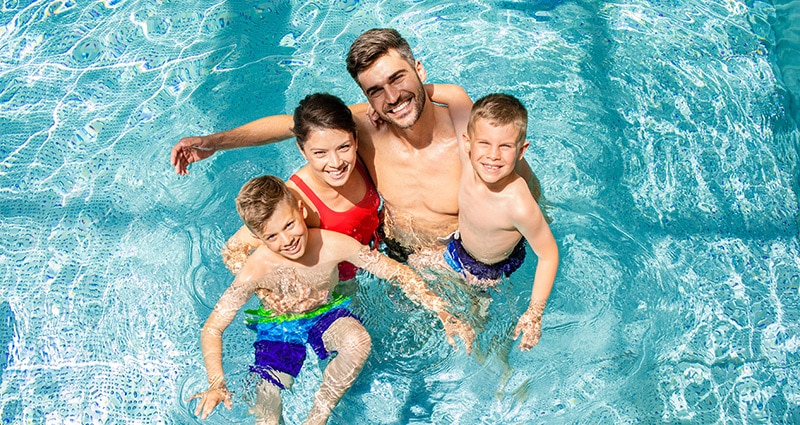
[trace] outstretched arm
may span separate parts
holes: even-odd
[[[182,175],[188,174],[188,168],[189,164],[208,158],[218,150],[222,150],[261,145],[275,142],[287,139],[293,136],[291,129],[293,125],[293,119],[291,115],[275,115],[262,118],[233,129],[205,136],[195,136],[182,138],[172,149],[170,161],[177,174]]]
[[[538,257],[538,263],[535,273],[529,306],[520,318],[514,332],[515,339],[523,332],[523,336],[518,348],[524,351],[530,349],[539,342],[541,335],[541,324],[542,316],[556,276],[559,260],[558,247],[550,229],[537,203],[531,198],[520,199],[519,206],[513,211],[515,224]]]
[[[428,289],[426,283],[413,270],[366,246],[362,246],[355,255],[350,256],[347,260],[355,265],[368,271],[381,279],[385,279],[399,286],[410,299],[417,302],[430,311],[437,313],[444,326],[445,332],[449,343],[455,347],[455,336],[459,336],[463,340],[468,354],[470,353],[475,336],[474,330],[468,323],[464,322],[446,311],[447,303]]]

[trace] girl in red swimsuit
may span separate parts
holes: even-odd
[[[301,154],[309,162],[287,180],[287,187],[305,203],[308,214],[305,221],[308,226],[336,231],[351,236],[365,245],[377,246],[376,232],[379,225],[378,210],[380,206],[380,198],[365,168],[357,156],[357,144],[355,126],[350,109],[337,96],[321,93],[309,95],[300,102],[294,113],[294,132]],[[244,262],[252,248],[261,242],[252,236],[246,227],[242,227],[227,243],[223,251],[223,260],[235,274]],[[353,279],[357,269],[349,263],[341,263],[339,267],[340,281]]]

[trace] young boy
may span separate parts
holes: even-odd
[[[521,266],[525,257],[525,239],[539,258],[535,274],[529,307],[519,320],[514,332],[514,339],[523,334],[519,347],[523,352],[537,344],[541,335],[541,318],[557,272],[559,258],[557,245],[540,208],[534,199],[525,181],[513,170],[526,151],[527,111],[520,101],[511,96],[503,94],[490,94],[478,100],[472,107],[467,126],[467,133],[463,135],[462,170],[458,196],[459,214],[459,230],[452,236],[444,255],[447,262],[454,270],[465,275],[467,282],[487,288],[497,283],[503,276],[507,277]],[[449,97],[448,87],[436,86],[443,98]]]
[[[262,300],[262,308],[251,314],[249,327],[257,331],[255,363],[250,369],[262,378],[258,385],[255,411],[258,424],[276,424],[280,423],[282,406],[280,390],[289,387],[302,368],[306,352],[305,343],[310,344],[322,360],[332,353],[338,353],[327,365],[306,424],[325,424],[334,407],[356,379],[371,349],[371,339],[359,320],[347,309],[350,299],[331,294],[338,281],[338,262],[347,261],[382,278],[397,281],[408,296],[439,315],[450,343],[455,345],[454,336],[462,337],[469,352],[475,333],[470,327],[446,312],[444,301],[428,290],[424,282],[408,268],[359,243],[355,239],[337,232],[307,228],[304,221],[306,211],[302,203],[296,199],[281,180],[271,175],[250,180],[244,185],[236,199],[237,210],[250,231],[263,242],[249,257],[230,286],[223,294],[207,320],[201,334],[201,343],[209,385],[209,390],[191,397],[199,399],[195,414],[205,419],[221,401],[231,410],[231,395],[226,388],[222,366],[222,334],[238,311],[254,293]]]

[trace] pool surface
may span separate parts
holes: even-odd
[[[266,115],[289,112],[310,91],[328,91],[354,104],[365,99],[345,70],[344,58],[352,39],[370,27],[394,27],[404,35],[428,71],[428,82],[460,83],[474,99],[494,91],[516,95],[530,110],[527,159],[540,179],[562,262],[544,317],[541,343],[522,354],[507,335],[528,302],[536,256],[495,291],[477,355],[451,350],[435,317],[415,306],[389,285],[363,274],[356,308],[374,339],[373,352],[357,382],[335,410],[329,424],[625,424],[629,423],[766,424],[800,423],[800,250],[798,239],[798,119],[800,115],[800,6],[796,0],[556,1],[389,1],[281,2],[3,0],[0,13],[0,421],[4,424],[199,424],[187,399],[206,388],[198,331],[232,277],[218,255],[223,242],[241,225],[232,200],[245,180],[267,173],[287,177],[304,162],[292,142],[221,153],[191,167],[190,176],[179,178],[169,164],[169,150],[181,137],[225,130]],[[251,424],[247,402],[255,396],[247,368],[252,360],[252,335],[238,318],[225,334],[225,366],[235,399],[232,412],[219,408],[204,424]],[[310,359],[283,404],[286,424],[301,424],[321,379],[320,364]]]

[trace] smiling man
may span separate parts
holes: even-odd
[[[458,154],[458,131],[465,128],[472,102],[464,91],[462,103],[449,108],[434,104],[430,101],[423,86],[427,74],[421,62],[415,60],[408,44],[394,29],[374,29],[364,33],[352,44],[347,59],[347,69],[367,97],[369,104],[383,121],[382,125],[374,126],[365,114],[359,114],[359,153],[364,160],[384,200],[384,240],[388,251],[394,258],[403,259],[410,253],[442,244],[441,240],[454,231],[458,224],[457,192],[461,167]]]
[[[458,87],[459,98],[445,106],[432,103],[423,84],[426,78],[426,70],[414,56],[406,40],[394,29],[372,29],[359,36],[351,46],[347,59],[347,69],[367,97],[368,103],[351,106],[357,127],[359,153],[385,203],[383,231],[387,254],[402,261],[411,253],[430,248],[444,247],[446,237],[458,227],[458,187],[461,170],[459,159],[459,135],[465,132],[472,103],[468,95]],[[186,174],[190,163],[206,158],[218,150],[266,144],[292,137],[292,116],[279,115],[260,119],[231,130],[206,136],[182,138],[172,150],[171,162],[178,174]],[[530,183],[536,181],[526,162],[521,160],[517,172]],[[370,106],[381,119],[377,125],[367,112]]]

